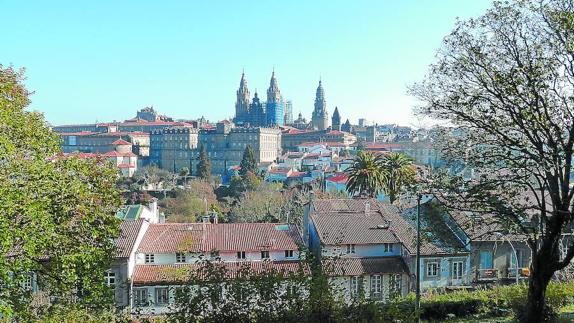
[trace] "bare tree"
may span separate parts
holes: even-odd
[[[545,311],[545,293],[548,283],[556,273],[569,265],[574,255],[574,246],[561,255],[559,248],[563,233],[572,226],[574,189],[571,184],[572,160],[574,148],[574,4],[572,0],[548,0],[526,1],[517,0],[508,2],[495,2],[493,8],[479,18],[458,22],[454,30],[447,36],[427,77],[421,82],[411,87],[410,92],[422,101],[419,112],[440,120],[447,120],[457,128],[447,140],[441,141],[442,153],[451,160],[464,160],[466,168],[473,169],[472,181],[464,180],[462,176],[449,176],[437,182],[450,189],[447,200],[451,206],[491,214],[489,218],[505,231],[526,235],[528,243],[533,252],[528,298],[521,320],[525,322],[542,322]]]

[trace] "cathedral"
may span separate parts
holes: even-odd
[[[251,100],[244,72],[242,74],[239,88],[236,93],[237,97],[235,107],[236,112],[234,122],[239,125],[258,127],[262,127],[283,126],[286,117],[284,109],[285,103],[281,94],[274,71],[273,72],[271,78],[269,87],[267,91],[267,100],[262,104],[256,91],[252,100]]]
[[[314,110],[312,114],[311,124],[313,129],[318,130],[325,130],[329,128],[329,124],[328,113],[326,107],[325,95],[321,80],[320,82],[316,91],[316,96],[314,106]]]

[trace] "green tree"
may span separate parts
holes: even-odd
[[[394,203],[402,192],[414,182],[416,173],[412,160],[407,156],[401,153],[391,152],[381,156],[378,161],[384,175],[384,180],[382,186],[382,191],[389,196],[390,203]]]
[[[542,322],[546,311],[545,302],[546,289],[554,274],[569,265],[574,256],[574,245],[563,255],[559,252],[562,236],[572,226],[574,186],[571,179],[574,141],[574,6],[571,0],[553,0],[497,2],[481,17],[459,22],[451,33],[447,36],[427,77],[410,89],[423,103],[419,111],[435,119],[447,120],[457,130],[439,142],[445,159],[453,161],[462,160],[467,168],[473,170],[474,175],[470,181],[459,175],[445,174],[432,180],[434,184],[441,183],[441,188],[436,194],[449,193],[445,201],[449,207],[490,214],[505,234],[509,232],[525,236],[532,252],[528,297],[520,320],[524,322]]]
[[[252,145],[247,145],[244,151],[241,163],[240,162],[240,167],[239,174],[243,177],[247,175],[250,172],[254,174],[257,174],[257,163],[254,152],[251,146]]]
[[[160,188],[165,189],[172,189],[174,185],[173,184],[173,174],[167,170],[161,169],[155,165],[151,165],[140,168],[134,173],[133,180],[134,185],[130,185],[131,188],[139,190],[143,190],[150,189],[155,190]]]
[[[184,181],[183,180],[184,185],[187,185],[187,180],[190,175],[190,169],[187,167],[183,167],[180,169],[179,176],[182,177],[183,177]]]
[[[100,308],[112,301],[110,291],[104,284],[104,271],[110,268],[111,259],[115,252],[114,239],[118,234],[119,228],[115,213],[120,205],[120,199],[115,187],[119,174],[107,161],[99,159],[84,160],[59,154],[59,137],[49,129],[41,114],[26,111],[29,93],[22,84],[23,74],[0,65],[0,163],[0,252],[3,256],[0,260],[0,317],[25,321],[30,319],[32,293],[23,283],[35,275],[34,281],[42,281],[42,291],[62,306],[73,303],[78,303],[87,308]]]
[[[382,168],[380,166],[380,158],[373,153],[368,151],[359,151],[352,165],[345,171],[349,178],[348,179],[346,185],[347,191],[356,196],[376,197],[383,187],[385,180],[385,175]]]
[[[196,222],[201,216],[206,215],[206,212],[222,209],[213,190],[213,188],[207,181],[191,180],[185,189],[176,191],[175,197],[161,200],[161,206],[164,211],[168,222]]]
[[[197,169],[196,176],[204,180],[209,180],[211,176],[211,163],[209,158],[207,152],[205,145],[202,144],[200,148],[199,160],[197,165]]]

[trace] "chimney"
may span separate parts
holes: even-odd
[[[368,216],[370,212],[370,203],[371,202],[367,201],[365,203],[365,215]]]

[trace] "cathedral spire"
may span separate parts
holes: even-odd
[[[322,85],[322,81],[320,79],[316,92],[316,96],[314,106],[314,110],[312,116],[312,122],[313,128],[319,130],[323,130],[327,129],[329,125],[328,114],[326,107],[325,93]]]
[[[277,78],[276,80],[274,69],[273,70],[271,78],[269,88],[267,92],[267,102],[270,103],[276,103],[280,102],[281,98],[281,94],[278,85]]]
[[[246,117],[249,112],[250,98],[250,94],[248,88],[247,81],[243,70],[242,73],[239,88],[236,93],[236,97],[237,97],[235,106],[236,110],[235,123],[241,123],[246,121]]]

